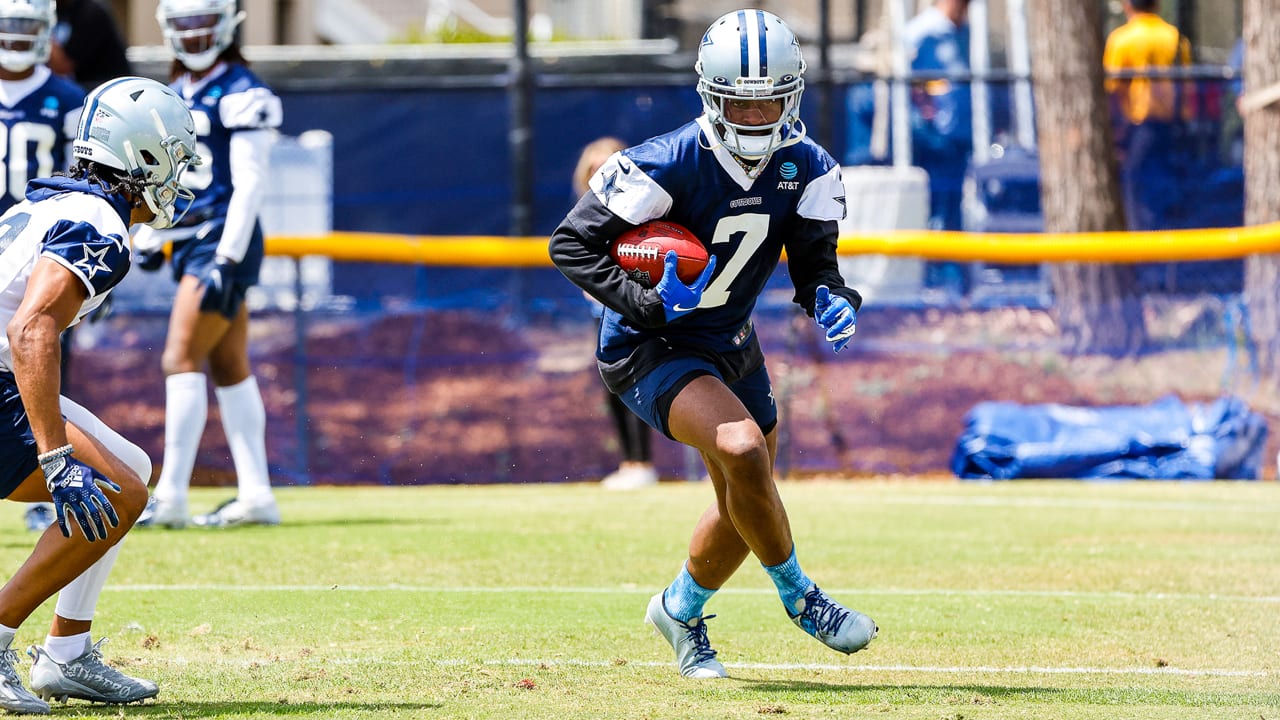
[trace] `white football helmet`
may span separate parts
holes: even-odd
[[[193,200],[194,194],[180,184],[181,174],[187,167],[202,163],[197,153],[194,121],[184,101],[170,88],[153,80],[137,77],[125,77],[108,81],[91,92],[85,101],[73,147],[75,157],[118,170],[143,185],[142,198],[157,217],[147,225],[159,229],[170,227],[175,223],[175,204],[178,199]]]
[[[807,131],[797,115],[804,86],[802,76],[806,67],[797,38],[785,23],[773,13],[752,9],[745,9],[726,14],[712,23],[702,39],[695,68],[700,77],[697,88],[703,101],[704,111],[719,135],[720,142],[733,154],[745,160],[763,162],[776,150],[800,141]],[[782,99],[782,112],[777,121],[759,125],[746,125],[729,122],[725,116],[726,103],[732,101]]]
[[[50,54],[50,40],[53,27],[56,22],[56,12],[53,0],[0,0],[0,67],[11,72],[22,72],[48,61]]]
[[[202,72],[213,66],[220,54],[234,42],[235,30],[246,15],[243,11],[237,12],[235,0],[160,0],[156,14],[163,33],[177,59],[187,68],[195,72]]]

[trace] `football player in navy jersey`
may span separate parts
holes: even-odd
[[[704,113],[684,126],[613,155],[592,178],[590,188],[551,237],[550,256],[568,278],[606,306],[596,357],[606,385],[653,427],[701,452],[717,495],[695,528],[688,555],[673,583],[651,599],[645,616],[673,646],[680,672],[687,677],[714,678],[727,676],[708,638],[703,606],[752,552],[775,584],[786,611],[795,624],[836,651],[852,653],[868,645],[878,628],[868,616],[840,605],[810,580],[798,563],[788,519],[773,478],[778,413],[752,317],[753,307],[785,248],[797,303],[814,317],[837,352],[852,338],[860,296],[845,286],[837,268],[837,223],[846,211],[839,167],[825,150],[806,138],[798,113],[805,66],[797,39],[782,19],[761,10],[740,10],[717,19],[703,36],[696,66]],[[706,245],[711,259],[701,276],[689,286],[677,279],[675,252],[668,253],[662,279],[652,288],[633,280],[610,258],[609,243],[624,231],[658,217],[686,226]]]
[[[280,99],[248,69],[233,37],[244,15],[233,0],[161,0],[156,15],[174,56],[171,86],[186,100],[195,118],[204,165],[183,180],[197,198],[184,208],[188,214],[178,228],[134,240],[145,251],[140,262],[158,268],[160,244],[172,242],[172,273],[178,284],[162,361],[166,379],[165,457],[151,503],[140,524],[177,528],[186,525],[188,488],[207,415],[206,362],[215,386],[215,393],[237,476],[238,495],[211,512],[191,519],[195,525],[211,527],[280,523],[280,514],[270,484],[266,453],[264,404],[248,358],[248,310],[244,302],[247,289],[256,284],[265,249],[258,214],[264,197],[270,147],[283,117]]]
[[[5,128],[0,140],[0,214],[24,198],[27,181],[67,169],[67,152],[84,99],[84,91],[71,80],[53,74],[46,65],[50,57],[56,12],[53,0],[0,0],[0,122]],[[27,529],[41,531],[53,522],[52,505],[34,503],[25,511]]]
[[[48,698],[128,704],[156,695],[155,683],[126,676],[103,662],[99,645],[91,640],[90,630],[98,599],[125,535],[145,508],[151,463],[145,452],[115,432],[86,409],[61,395],[59,334],[99,307],[131,267],[128,225],[141,222],[164,228],[175,221],[174,202],[191,194],[178,184],[185,167],[198,163],[193,119],[182,100],[163,84],[147,79],[126,77],[107,82],[89,95],[73,145],[76,164],[64,175],[30,181],[25,199],[0,216],[0,317],[6,328],[0,347],[0,496],[21,502],[53,501],[58,521],[41,535],[31,555],[0,589],[0,707],[15,713],[49,713]],[[15,670],[17,652],[11,648],[20,624],[57,592],[52,624],[43,646],[32,646],[31,691],[24,688]]]

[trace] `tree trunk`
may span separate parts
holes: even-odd
[[[1280,103],[1273,104],[1245,114],[1245,224],[1254,225],[1280,221]],[[1250,319],[1249,331],[1259,350],[1259,367],[1264,376],[1275,380],[1280,377],[1280,255],[1259,255],[1246,258],[1244,292]],[[1246,94],[1267,88],[1280,82],[1280,0],[1245,0],[1243,5],[1245,56],[1243,71],[1246,84]]]
[[[1046,232],[1123,231],[1125,224],[1101,64],[1102,3],[1076,0],[1037,0],[1028,4],[1032,57],[1032,71],[1041,173],[1041,195]],[[1141,348],[1146,339],[1141,300],[1137,292],[1137,270],[1131,265],[1088,263],[1057,263],[1050,268],[1057,322],[1069,351],[1080,353],[1130,354]]]

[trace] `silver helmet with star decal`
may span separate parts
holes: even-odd
[[[697,87],[706,114],[724,146],[739,158],[753,162],[765,159],[778,149],[801,141],[805,135],[805,128],[799,118],[800,99],[804,88],[803,74],[806,68],[797,38],[785,22],[772,13],[753,9],[745,9],[728,13],[713,22],[704,35],[699,48],[695,69],[699,76]],[[780,103],[777,119],[771,122],[746,124],[732,122],[726,115],[729,104],[748,106],[754,103]]]
[[[92,91],[86,99],[73,145],[73,156],[117,170],[141,185],[143,198],[156,217],[147,224],[159,229],[170,227],[175,223],[175,204],[179,199],[194,200],[194,194],[180,184],[181,175],[187,167],[199,164],[193,118],[184,101],[171,89],[156,81],[139,77],[125,77],[108,81]]]
[[[237,27],[245,17],[245,11],[237,11],[235,0],[160,0],[156,15],[164,36],[177,59],[188,69],[195,72],[202,72],[213,66],[222,52],[233,44]]]

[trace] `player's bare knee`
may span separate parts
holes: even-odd
[[[716,456],[719,461],[731,475],[761,463],[768,464],[769,460],[768,450],[764,435],[754,423],[738,423],[720,427],[716,440]]]

